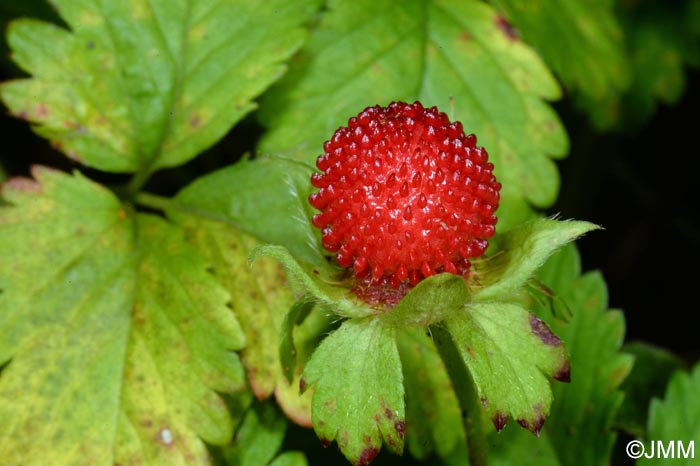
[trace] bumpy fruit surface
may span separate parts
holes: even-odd
[[[436,273],[445,272],[467,276],[471,259],[482,255],[487,247],[487,239],[494,236],[500,187],[493,174],[493,167],[484,148],[476,146],[476,136],[465,134],[460,122],[451,123],[446,115],[434,107],[426,109],[419,103],[394,102],[387,107],[369,107],[336,131],[331,139],[324,144],[324,154],[317,159],[318,172],[312,176],[311,183],[320,190],[309,197],[310,204],[321,212],[313,217],[313,224],[322,230],[322,241],[326,249],[337,254],[337,263],[343,267],[351,267],[359,288],[379,287],[386,289],[410,288],[423,279]]]

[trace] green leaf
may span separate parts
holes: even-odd
[[[391,100],[420,101],[429,106],[435,105],[463,123],[466,130],[478,136],[480,144],[487,148],[495,165],[495,173],[504,186],[513,187],[504,191],[500,212],[502,225],[509,224],[509,205],[522,208],[522,198],[538,206],[549,206],[555,199],[559,185],[557,169],[549,157],[564,155],[568,149],[567,137],[555,113],[542,99],[558,99],[561,89],[533,50],[508,36],[499,26],[499,17],[491,7],[480,1],[413,0],[398,2],[391,0],[362,0],[350,3],[336,0],[330,2],[319,24],[290,67],[290,71],[263,99],[260,111],[261,120],[269,130],[264,136],[260,148],[264,152],[290,152],[308,162],[313,161],[336,129],[367,106],[378,104],[387,105]]]
[[[497,303],[470,304],[463,312],[446,320],[445,324],[469,372],[486,413],[498,430],[502,428],[511,415],[523,427],[538,434],[549,412],[553,396],[548,377],[568,382],[570,368],[565,349],[560,339],[555,336],[543,322],[519,306],[513,304]]]
[[[700,35],[697,31],[700,14],[700,3],[696,0],[675,3],[674,8],[669,8],[667,3],[660,1],[653,1],[622,3],[618,4],[618,15],[625,34],[632,73],[632,82],[628,91],[623,97],[622,104],[623,122],[639,125],[649,119],[653,115],[658,103],[675,104],[683,94],[686,83],[686,66],[700,66]]]
[[[394,329],[384,326],[379,319],[370,317],[345,321],[338,329],[325,339],[314,353],[304,372],[304,385],[316,387],[312,402],[312,415],[314,428],[322,443],[327,444],[336,440],[341,450],[353,465],[366,465],[373,460],[380,450],[383,440],[392,451],[399,453],[403,451],[405,425],[403,381],[399,353],[396,345]]]
[[[673,442],[674,448],[678,446],[677,441],[682,442],[683,448],[687,450],[692,442],[698,443],[696,439],[700,438],[700,399],[698,395],[700,391],[700,363],[690,373],[677,371],[670,382],[663,400],[654,399],[651,404],[649,410],[648,439],[662,442],[667,449],[669,442]],[[675,464],[692,466],[698,464],[697,456],[684,458],[676,449],[676,457],[672,460],[664,458],[660,455],[654,458],[641,457],[635,464],[641,465],[667,465],[671,460]],[[650,445],[647,444],[647,452],[651,452]]]
[[[241,118],[256,107],[252,101],[284,72],[283,63],[299,46],[305,34],[300,26],[317,8],[319,0],[304,0],[291,4],[283,0],[222,2],[217,0],[147,0],[90,2],[70,0],[57,0],[53,3],[72,31],[44,22],[24,18],[13,22],[8,31],[8,40],[14,61],[33,77],[3,83],[0,95],[13,114],[34,124],[37,132],[70,157],[91,167],[114,172],[153,172],[159,168],[177,166],[191,159],[218,140]]]
[[[473,261],[473,272],[470,278],[470,287],[475,300],[488,300],[512,294],[525,284],[554,252],[569,242],[588,232],[600,228],[592,223],[580,221],[557,221],[549,219],[539,219],[527,223],[494,238],[496,252],[485,258]]]
[[[538,312],[541,317],[548,320],[552,328],[566,344],[570,356],[572,371],[570,384],[558,384],[554,386],[554,402],[551,415],[546,425],[547,434],[563,466],[596,466],[605,463],[609,459],[616,436],[612,429],[613,420],[621,404],[623,395],[619,387],[633,366],[632,356],[620,352],[624,334],[624,318],[622,312],[607,310],[607,289],[599,272],[591,272],[581,275],[579,255],[571,244],[551,258],[539,273],[540,279],[562,299],[572,311],[572,317],[565,323],[552,317],[546,312]]]
[[[624,394],[624,400],[615,420],[615,426],[637,436],[645,436],[646,432],[648,407],[653,397],[662,397],[669,381],[675,371],[683,368],[683,361],[677,356],[664,349],[640,342],[625,344],[623,350],[634,357],[635,363],[629,375],[620,387]]]
[[[186,213],[224,222],[263,241],[285,246],[296,258],[322,268],[327,264],[319,248],[320,240],[310,222],[311,212],[307,199],[312,189],[310,182],[312,168],[302,163],[275,157],[264,157],[251,161],[245,160],[199,178],[179,192],[175,198],[176,206],[167,213],[175,218],[182,209]]]
[[[295,326],[306,318],[313,307],[313,301],[311,298],[303,297],[296,302],[286,315],[282,327],[282,333],[279,348],[282,367],[285,377],[291,382],[294,374],[294,370],[297,366],[297,351],[295,346],[293,333]]]
[[[285,452],[279,455],[269,466],[307,466],[308,464],[306,458],[302,452]]]
[[[408,328],[397,331],[397,342],[401,359],[404,381],[406,404],[406,440],[410,453],[420,460],[426,460],[434,451],[444,460],[454,457],[461,457],[461,462],[466,456],[466,435],[463,427],[461,409],[455,393],[455,389],[447,373],[443,362],[431,338],[427,336],[424,329],[416,328]]]
[[[501,18],[502,28],[517,36],[522,35],[523,39],[534,46],[561,80],[565,87],[576,92],[579,104],[591,112],[591,120],[600,127],[608,126],[618,118],[616,111],[620,96],[629,85],[631,77],[626,55],[624,37],[614,11],[615,2],[611,0],[596,0],[562,3],[556,0],[493,0],[496,7],[502,11],[515,28]]]
[[[156,217],[126,211],[113,194],[76,173],[72,176],[37,166],[32,172],[37,181],[15,177],[3,186],[3,196],[10,205],[0,209],[0,255],[6,265],[0,271],[0,364],[7,364],[0,378],[0,416],[4,424],[4,434],[0,441],[0,456],[7,464],[52,465],[172,464],[206,465],[208,453],[202,441],[220,444],[230,440],[232,426],[228,410],[214,391],[232,392],[243,388],[242,370],[237,355],[230,350],[240,349],[244,338],[227,305],[228,295],[206,270],[207,262],[185,242],[180,230]]]
[[[287,423],[284,417],[278,412],[273,404],[268,403],[254,403],[248,411],[241,425],[238,429],[233,443],[223,449],[224,456],[228,465],[233,466],[295,465],[307,465],[304,456],[297,452],[286,452],[273,460],[280,449],[286,432]]]
[[[339,326],[336,315],[327,312],[321,307],[308,308],[312,303],[302,298],[286,316],[282,331],[282,340],[280,346],[280,358],[286,375],[278,383],[275,394],[280,407],[290,419],[300,425],[308,428],[312,428],[311,411],[312,389],[308,389],[303,393],[299,392],[304,366],[325,336]]]
[[[561,465],[553,448],[546,434],[539,437],[534,437],[524,430],[507,427],[501,432],[493,435],[489,438],[490,444],[490,449],[489,464],[492,466],[559,466]]]

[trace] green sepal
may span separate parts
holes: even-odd
[[[335,440],[346,458],[354,465],[365,465],[372,461],[379,451],[383,442],[395,453],[402,453],[404,444],[405,420],[403,377],[399,353],[396,342],[396,330],[383,324],[381,320],[374,317],[348,320],[322,342],[307,364],[300,387],[303,391],[307,386],[314,386],[315,390],[312,402],[312,417],[314,428],[322,443],[326,445]]]
[[[310,298],[305,296],[296,302],[286,315],[282,327],[279,353],[283,372],[288,381],[292,382],[297,361],[297,352],[294,341],[293,334],[294,327],[306,317],[313,307],[313,302]]]
[[[538,219],[523,224],[493,239],[495,252],[484,258],[472,261],[472,273],[468,282],[474,301],[487,301],[504,298],[514,293],[526,283],[553,253],[569,242],[590,231],[601,227],[585,221],[558,221],[550,219]]]
[[[502,429],[509,417],[514,417],[522,427],[538,434],[550,410],[553,395],[548,378],[566,381],[570,379],[570,368],[568,358],[561,340],[553,334],[542,321],[518,305],[506,303],[479,303],[468,306],[461,315],[456,315],[445,321],[445,325],[470,373],[483,408],[498,430]]]
[[[393,309],[382,316],[384,323],[398,328],[410,326],[423,327],[442,321],[448,316],[462,309],[469,298],[469,294],[463,278],[453,274],[443,273],[428,278],[422,281],[403,298]]]

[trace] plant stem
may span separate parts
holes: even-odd
[[[133,196],[137,196],[137,195],[150,178],[152,171],[146,169],[136,172],[129,182],[126,187],[126,191],[129,195]]]
[[[142,206],[157,210],[165,211],[172,206],[172,200],[168,198],[161,196],[145,192],[140,192],[135,195],[134,200],[135,203]]]
[[[438,326],[430,326],[431,332],[435,340],[438,350],[448,372],[460,405],[465,414],[462,416],[467,442],[470,466],[488,466],[488,439],[484,428],[485,424],[482,413],[480,401],[473,381],[462,359],[449,334],[445,329]]]

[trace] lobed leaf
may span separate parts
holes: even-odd
[[[401,370],[401,363],[395,339],[395,330],[382,324],[380,320],[373,317],[347,320],[320,344],[306,366],[301,384],[303,388],[314,385],[315,390],[312,402],[312,417],[314,428],[322,443],[327,444],[335,440],[345,456],[354,465],[368,465],[379,453],[383,440],[393,452],[403,452],[405,425],[403,377]]]
[[[624,317],[621,311],[607,310],[607,290],[601,275],[595,271],[581,275],[579,256],[574,246],[567,246],[549,260],[539,273],[540,279],[562,299],[571,310],[572,316],[566,323],[548,316],[546,312],[537,312],[541,317],[549,321],[553,329],[566,343],[570,356],[572,371],[570,384],[554,386],[555,401],[545,430],[562,465],[569,466],[592,466],[605,463],[610,456],[616,436],[612,423],[624,397],[619,387],[631,369],[633,362],[632,356],[620,352],[624,334]]]
[[[446,320],[445,324],[473,381],[485,412],[499,431],[504,427],[509,417],[515,418],[520,425],[538,435],[549,413],[552,400],[552,392],[548,377],[567,382],[570,376],[570,365],[562,342],[542,321],[517,305],[499,302],[473,304],[465,308],[462,314],[455,315]]]
[[[677,103],[683,94],[686,84],[686,66],[700,67],[700,33],[697,25],[700,21],[700,2],[692,0],[684,2],[679,2],[671,9],[665,2],[651,1],[618,5],[618,16],[626,39],[632,80],[629,88],[621,100],[621,116],[622,123],[641,125],[651,118],[659,103],[670,105]]]
[[[624,345],[623,351],[634,358],[635,363],[629,374],[620,387],[624,394],[624,399],[614,421],[615,427],[637,436],[645,437],[648,420],[648,408],[652,399],[662,397],[673,374],[684,367],[683,361],[677,356],[665,349],[641,342],[635,342]]]
[[[13,178],[4,185],[3,196],[10,205],[0,208],[0,254],[6,267],[0,268],[0,364],[7,364],[0,376],[0,414],[5,432],[0,439],[0,457],[9,464],[56,465],[208,464],[208,453],[202,441],[221,444],[231,439],[231,418],[223,402],[213,391],[239,391],[243,385],[241,365],[234,351],[242,346],[243,334],[227,306],[228,295],[206,271],[206,261],[185,242],[180,231],[157,217],[130,212],[107,190],[76,173],[72,176],[37,166],[33,171],[35,180]]]
[[[561,95],[558,85],[534,51],[512,36],[500,26],[501,17],[487,4],[477,1],[413,0],[402,2],[387,0],[362,0],[350,3],[335,0],[330,2],[319,24],[290,67],[290,72],[263,99],[260,114],[261,120],[268,129],[259,148],[264,152],[289,152],[308,162],[313,162],[334,131],[367,106],[378,104],[386,105],[392,100],[420,100],[427,106],[436,105],[464,124],[466,131],[475,133],[493,159],[496,175],[504,186],[500,225],[512,225],[523,216],[524,200],[537,206],[548,206],[554,201],[558,188],[558,173],[550,157],[562,156],[568,149],[566,135],[556,115],[543,99],[555,99]]]
[[[690,372],[677,371],[668,386],[664,399],[653,399],[649,408],[648,439],[662,442],[666,449],[672,441],[675,454],[674,464],[685,465],[697,465],[697,459],[692,455],[685,455],[679,451],[678,442],[682,442],[685,452],[689,451],[691,446],[700,436],[700,400],[697,395],[700,391],[700,365],[696,365]],[[635,463],[641,465],[659,465],[668,464],[668,459],[658,452],[656,456],[651,455],[651,447],[647,444],[647,451],[652,458],[642,457]]]
[[[300,452],[285,452],[277,454],[281,448],[287,428],[286,419],[275,409],[274,405],[269,403],[254,403],[248,410],[236,433],[235,442],[223,448],[223,454],[227,465],[234,466],[250,466],[283,465],[305,466],[307,464],[304,455]]]
[[[54,0],[54,5],[71,30],[36,20],[22,19],[12,23],[7,34],[14,61],[32,76],[8,82],[0,86],[0,96],[13,114],[34,124],[35,130],[68,156],[90,167],[113,172],[152,172],[160,168],[177,166],[193,158],[219,139],[241,118],[256,107],[252,100],[282,75],[284,62],[300,45],[305,33],[300,26],[318,8],[319,0],[304,0],[291,4],[282,0],[273,0],[262,3],[252,0],[229,2],[218,0],[146,0],[118,1]]]
[[[568,2],[564,4],[555,0],[494,0],[496,7],[504,13],[513,26],[502,17],[503,27],[517,37],[521,35],[523,39],[534,46],[561,80],[565,87],[576,92],[578,104],[588,111],[594,124],[603,127],[608,126],[618,118],[617,111],[620,95],[629,87],[631,75],[625,49],[624,37],[614,11],[615,2],[608,0],[592,0],[584,2]]]

